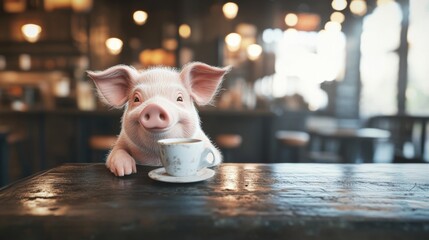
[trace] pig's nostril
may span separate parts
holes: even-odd
[[[166,117],[164,114],[160,114],[159,118],[161,118],[159,119],[163,121],[167,118]]]
[[[150,119],[150,115],[149,114],[145,114],[144,116],[145,120],[149,120]]]

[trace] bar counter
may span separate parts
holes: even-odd
[[[0,236],[8,239],[209,239],[429,239],[429,164],[363,164],[359,165],[341,164],[241,164],[223,164],[215,169],[215,176],[202,182],[181,184],[159,182],[148,177],[148,173],[155,167],[138,166],[138,173],[130,176],[119,178],[112,175],[103,164],[65,164],[16,182],[0,190]]]

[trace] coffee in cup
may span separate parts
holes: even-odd
[[[206,167],[210,167],[214,165],[215,161],[209,161],[208,157],[211,153],[214,159],[214,152],[209,148],[204,146],[204,142],[202,140],[189,138],[171,138],[169,139],[163,139],[158,141],[160,148],[160,152],[161,162],[165,169],[167,174],[172,176],[179,177],[191,176],[196,175],[198,171]]]

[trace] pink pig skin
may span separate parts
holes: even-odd
[[[118,65],[102,71],[95,72],[89,71],[88,75],[94,81],[101,99],[107,104],[115,108],[126,107],[122,119],[122,129],[115,145],[107,157],[106,166],[117,176],[123,176],[136,172],[136,164],[160,166],[159,149],[156,141],[166,138],[195,138],[203,140],[205,144],[213,150],[215,163],[219,164],[223,159],[219,151],[211,142],[202,130],[200,124],[200,120],[194,104],[203,105],[209,104],[217,92],[225,74],[229,71],[230,67],[224,68],[213,67],[199,62],[193,62],[184,66],[181,72],[168,68],[154,68],[142,71],[138,71],[130,66]]]

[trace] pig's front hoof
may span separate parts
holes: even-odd
[[[131,168],[127,167],[115,166],[117,167],[111,167],[110,170],[115,176],[122,177],[126,175],[131,175],[132,173],[136,173],[136,171]],[[135,168],[135,167],[136,166],[132,167]]]
[[[136,167],[136,165],[134,159],[126,153],[124,154],[123,154],[119,152],[118,153],[107,161],[106,165],[113,174],[120,177],[127,175],[129,175],[137,172]]]

